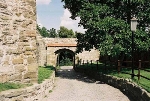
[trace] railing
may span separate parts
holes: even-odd
[[[146,79],[149,80],[150,80],[150,77],[147,77],[141,74],[141,70],[144,70],[142,71],[150,73],[150,69],[148,70],[147,68],[143,68],[142,65],[142,63],[146,64],[144,63],[150,64],[150,61],[140,61],[142,60],[137,61],[138,63],[138,67],[137,65],[136,69],[134,65],[134,70],[138,70],[138,73],[137,74],[133,74],[128,72],[121,71],[122,68],[125,68],[132,69],[131,66],[123,66],[122,63],[128,63],[128,64],[133,62],[131,61],[123,61],[119,60],[115,61],[101,60],[94,61],[90,60],[92,61],[85,60],[87,61],[83,60],[84,61],[79,60],[78,63],[78,65],[82,65],[91,64],[91,66],[94,62],[96,65],[97,72],[100,68],[99,67],[99,63],[103,63],[104,64],[104,68],[106,72],[108,69],[110,69],[110,68],[108,68],[107,69],[108,66],[107,66],[109,63],[109,67],[112,67],[111,68],[112,69],[115,69],[118,73],[118,74],[122,73],[130,75],[133,75],[138,77],[138,79],[139,81],[141,77]],[[150,68],[150,65],[148,65],[149,66]],[[135,61],[134,62],[135,64]]]

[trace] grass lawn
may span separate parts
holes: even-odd
[[[52,73],[55,69],[53,66],[47,66],[45,67],[39,67],[38,74],[38,83],[42,83],[43,80],[44,82],[44,80],[49,78],[50,77]]]
[[[101,63],[100,64],[99,62],[98,67],[97,69],[97,64],[91,64],[93,65],[89,64],[86,64],[78,66],[76,67],[78,68],[87,69],[91,71],[93,70],[94,71],[100,72],[106,74],[115,76],[121,78],[129,78],[131,79],[131,75],[123,73],[120,73],[122,72],[126,72],[131,74],[131,68],[121,68],[121,72],[118,74],[117,69],[114,65],[114,67],[107,65],[106,69],[105,66],[105,65]],[[149,92],[150,92],[150,80],[148,80],[144,78],[141,77],[139,81],[137,76],[135,76],[133,80],[132,78],[132,81],[136,83],[142,87]],[[142,69],[140,73],[142,76],[146,76],[146,77],[150,78],[150,72],[147,72],[143,70]],[[134,70],[135,75],[139,74],[138,73],[138,70]],[[150,68],[147,69],[150,70]]]
[[[0,83],[0,92],[3,91],[11,89],[17,89],[27,87],[33,85],[31,84],[26,84],[12,83],[7,82],[5,83]]]

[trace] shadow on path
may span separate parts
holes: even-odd
[[[63,79],[75,79],[79,81],[82,81],[87,83],[91,83],[104,84],[103,82],[97,81],[94,79],[87,76],[83,73],[75,72],[73,68],[73,66],[62,66],[61,69],[58,70],[56,74],[56,77],[59,77]]]

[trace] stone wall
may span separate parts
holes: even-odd
[[[18,82],[37,82],[37,73],[38,69],[36,53],[37,53],[36,36],[36,4],[35,0],[0,0],[0,82],[5,82],[9,81]]]
[[[33,86],[25,88],[13,90],[11,90],[0,92],[0,101],[43,101],[43,98],[47,96],[51,91],[54,86],[55,74],[55,72],[54,71],[51,77],[49,77],[51,78],[44,81],[42,82],[44,83],[38,84],[34,84]]]
[[[43,38],[47,47],[46,53],[47,55],[46,56],[47,65],[53,65],[53,66],[56,66],[57,63],[57,56],[58,56],[58,54],[55,54],[56,51],[60,50],[60,49],[64,49],[64,51],[69,50],[75,53],[76,50],[77,41],[76,41],[77,39],[76,38]],[[78,62],[78,60],[82,60],[83,61],[84,60],[84,61],[87,61],[87,60],[90,61],[90,60],[95,60],[95,61],[99,59],[100,54],[99,51],[95,49],[91,49],[91,51],[84,51],[82,53],[79,53],[79,54],[75,54],[75,63],[77,63]],[[65,45],[70,45],[70,46],[65,46]],[[59,44],[61,47],[59,47]],[[61,46],[61,45],[64,45],[64,46]],[[56,46],[55,45],[56,45]],[[58,45],[58,46],[57,45]]]
[[[37,43],[38,47],[37,50],[38,54],[37,52],[38,56],[37,54],[38,64],[40,66],[45,66],[46,64],[46,45],[44,39],[43,41],[43,37],[38,33],[40,32],[37,32]]]

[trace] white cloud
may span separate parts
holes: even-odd
[[[37,5],[42,5],[43,4],[47,5],[52,1],[50,0],[36,0]]]
[[[73,31],[81,32],[84,33],[85,31],[86,30],[82,28],[84,27],[78,27],[78,22],[79,24],[80,18],[78,17],[77,16],[76,20],[73,20],[70,18],[71,14],[68,10],[69,9],[65,9],[64,12],[63,16],[61,17],[61,21],[60,26],[63,26],[69,29],[73,29]]]

